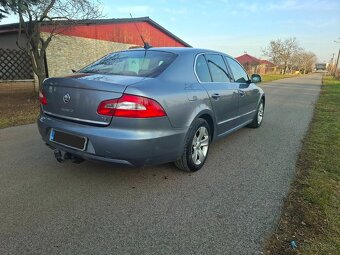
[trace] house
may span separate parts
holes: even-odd
[[[276,69],[274,64],[271,62],[267,60],[262,60],[250,55],[246,53],[242,55],[235,58],[238,60],[238,61],[245,69],[249,74],[256,73],[263,74],[274,71]]]
[[[256,73],[257,71],[257,67],[260,63],[260,60],[255,57],[252,56],[246,53],[240,56],[236,57],[236,60],[245,68],[248,73]]]
[[[63,21],[61,28],[58,33],[52,40],[46,52],[46,69],[47,73],[50,77],[67,75],[72,73],[72,69],[77,70],[102,57],[111,52],[142,46],[143,42],[139,33],[143,36],[144,40],[154,47],[168,46],[175,47],[191,47],[190,45],[148,17],[142,17],[140,18],[112,19],[88,20],[81,20],[71,23],[68,21]],[[33,79],[33,74],[29,57],[21,53],[16,44],[18,31],[18,23],[10,24],[0,25],[0,80]],[[42,36],[47,37],[51,30],[51,26],[46,23],[41,30]],[[20,42],[23,46],[27,39],[22,37]]]
[[[257,73],[261,74],[272,73],[276,73],[277,71],[277,66],[273,63],[267,60],[260,60],[260,63],[258,67],[257,68]]]

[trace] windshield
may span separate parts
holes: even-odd
[[[96,73],[100,74],[123,75],[130,76],[151,77],[155,77],[165,70],[173,61],[176,57],[176,55],[172,53],[159,51],[144,51],[146,50],[137,51],[129,51],[114,53],[108,55],[101,59],[78,71],[78,72],[83,73]]]

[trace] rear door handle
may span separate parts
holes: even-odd
[[[241,90],[239,90],[239,93],[241,97],[245,96],[245,91]]]
[[[216,100],[218,100],[221,96],[221,95],[217,93],[213,93],[215,94],[212,94],[212,98]]]

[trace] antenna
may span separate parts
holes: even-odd
[[[152,47],[149,43],[145,42],[145,41],[139,29],[138,28],[137,24],[135,22],[134,24],[139,35],[142,41],[144,46],[143,46],[145,50],[146,50]],[[130,16],[133,20],[132,14],[130,12]]]

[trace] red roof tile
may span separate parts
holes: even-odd
[[[257,58],[252,56],[248,54],[243,54],[245,55],[242,55],[238,57],[235,58],[240,62],[240,64],[244,65],[246,64],[255,65],[259,64],[261,60],[257,59]]]

